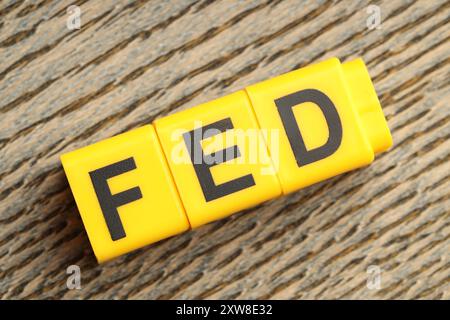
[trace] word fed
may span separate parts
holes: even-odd
[[[265,81],[213,101],[156,120],[152,123],[83,148],[62,155],[61,160],[94,252],[100,263],[135,249],[224,217],[236,212],[340,174],[370,164],[376,155],[392,146],[392,138],[371,80],[363,61],[359,59],[341,64],[338,59],[334,58]]]

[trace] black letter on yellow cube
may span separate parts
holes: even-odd
[[[230,118],[226,118],[203,127],[195,129],[189,132],[184,133],[183,137],[190,155],[193,165],[201,186],[206,201],[208,202],[224,196],[255,185],[255,182],[252,173],[216,186],[210,170],[212,166],[240,157],[240,152],[238,146],[233,146],[210,155],[204,155],[201,144],[201,141],[197,141],[196,137],[201,137],[201,139],[206,139],[214,135],[214,133],[221,133],[234,128]],[[205,159],[215,159],[215,161],[205,161]]]
[[[325,94],[318,90],[314,89],[308,89],[296,92],[275,100],[275,102],[292,149],[299,167],[308,164],[312,163],[327,157],[334,153],[341,144],[342,136],[342,125],[336,108],[331,100]],[[317,105],[321,110],[327,122],[329,130],[329,134],[327,142],[323,145],[317,148],[311,150],[307,150],[293,111],[293,107],[306,102],[311,102]]]
[[[140,187],[135,187],[116,194],[112,195],[106,179],[111,178],[132,170],[136,169],[135,159],[131,157],[126,159],[101,168],[93,171],[89,172],[97,197],[112,239],[114,241],[127,237],[117,210],[118,207],[142,198]]]

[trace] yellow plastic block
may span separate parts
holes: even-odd
[[[182,232],[190,228],[189,224],[154,129],[152,125],[147,125],[142,127],[60,156],[61,160],[92,246],[98,261],[102,262],[151,243]]]
[[[281,189],[268,154],[266,146],[247,96],[243,90],[224,97],[166,117],[155,121],[155,126],[191,225],[194,228],[206,223],[225,217],[240,210],[245,209],[280,195]]]
[[[276,139],[271,139],[272,135],[268,136],[267,144],[279,176],[283,192],[286,194],[339,174],[372,163],[375,154],[384,151],[392,145],[392,139],[388,127],[365,65],[361,59],[355,60],[342,64],[338,59],[334,58],[329,60],[300,69],[248,87],[246,89],[260,126],[271,131],[280,132]]]

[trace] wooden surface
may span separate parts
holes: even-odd
[[[450,293],[450,140],[450,40],[450,1],[375,1],[381,9],[381,29],[369,30],[366,24],[368,2],[238,1],[75,1],[81,8],[81,30],[68,30],[66,9],[72,2],[51,0],[25,1],[0,1],[0,295],[3,299],[20,298],[149,298],[353,298],[413,298],[450,299]],[[152,121],[157,118],[227,94],[259,81],[334,56],[347,60],[361,56],[367,64],[393,134],[394,148],[377,158],[371,166],[335,178],[195,230],[144,248],[101,266],[97,265],[59,161],[60,154]],[[68,290],[66,268],[73,263],[81,267],[81,290]],[[381,267],[381,289],[371,291],[366,285],[370,264]]]

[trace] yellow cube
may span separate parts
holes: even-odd
[[[385,150],[392,144],[392,138],[367,70],[361,59],[341,64],[338,59],[334,58],[329,60],[294,71],[248,87],[246,89],[261,128],[279,132],[275,139],[270,140],[271,134],[267,143],[276,166],[283,191],[286,194],[339,174],[372,163],[375,154]]]
[[[281,194],[281,189],[262,135],[246,93],[243,90],[218,99],[155,121],[154,124],[176,183],[190,223],[193,228],[218,219],[276,197]]]
[[[182,232],[188,230],[190,226],[153,126],[147,125],[60,156],[62,163],[93,249],[98,261],[102,262],[154,242]]]

